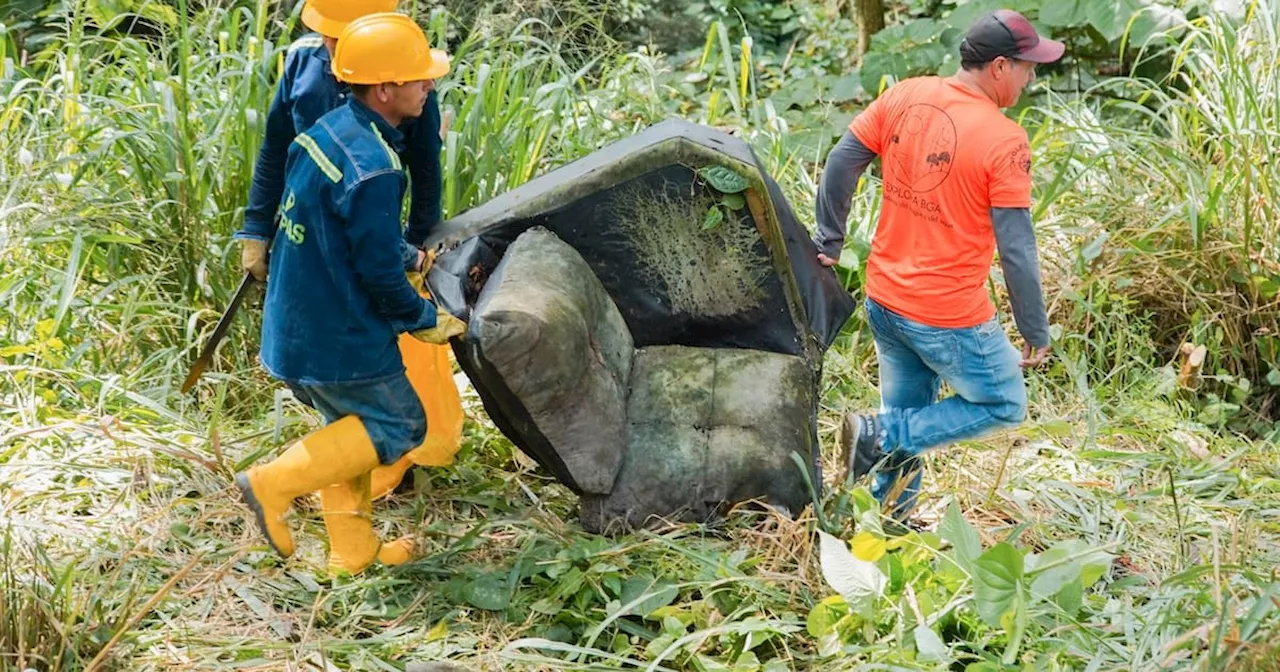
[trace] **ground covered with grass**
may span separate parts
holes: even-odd
[[[5,415],[3,428],[5,539],[0,627],[12,652],[4,664],[33,665],[65,645],[62,661],[99,659],[106,669],[351,669],[396,670],[411,661],[448,659],[480,669],[684,669],[711,670],[920,669],[1004,658],[1013,628],[983,621],[985,594],[974,577],[953,571],[932,534],[880,535],[865,490],[829,483],[819,518],[811,508],[795,518],[746,506],[711,525],[676,525],[611,539],[584,533],[575,522],[574,496],[539,471],[494,429],[469,391],[466,439],[456,467],[413,471],[405,490],[376,506],[380,533],[415,535],[424,558],[399,568],[374,567],[357,578],[327,576],[317,502],[302,502],[299,554],[283,563],[262,542],[230,482],[232,472],[315,426],[316,416],[291,400],[264,422],[207,424],[174,413],[130,421],[93,413],[43,412],[39,394]],[[1222,669],[1274,669],[1280,594],[1274,575],[1280,563],[1280,486],[1272,447],[1217,435],[1179,417],[1154,391],[1108,408],[1039,404],[1020,431],[955,447],[931,457],[922,519],[958,548],[965,542],[945,521],[949,506],[964,516],[985,549],[1006,541],[1019,555],[1066,547],[1104,566],[1070,606],[1042,600],[1015,613],[1026,633],[1011,662],[1033,669]],[[818,527],[852,541],[860,560],[874,560],[888,580],[860,617],[825,579]],[[874,395],[868,380],[837,358],[828,378],[830,406],[841,404],[850,388]],[[821,417],[828,473],[832,474],[834,407]],[[923,613],[942,649],[929,649],[914,629]]]
[[[374,567],[357,578],[328,576],[317,502],[299,502],[299,553],[281,562],[254,531],[230,478],[318,425],[318,417],[280,392],[255,363],[260,298],[248,300],[213,368],[189,396],[176,390],[238,282],[234,241],[279,60],[296,29],[296,15],[265,0],[217,0],[154,15],[144,27],[103,22],[100,2],[56,3],[40,24],[0,28],[0,334],[0,670],[404,670],[409,663],[448,659],[473,669],[584,670],[1280,670],[1280,422],[1280,218],[1273,193],[1280,169],[1280,8],[1261,0],[1230,16],[1195,12],[1224,3],[1161,2],[1197,17],[1140,46],[1101,42],[1122,66],[1075,60],[1043,76],[1012,114],[1029,130],[1035,165],[1034,210],[1054,337],[1052,363],[1028,375],[1031,416],[1018,430],[940,450],[929,456],[919,529],[902,534],[881,518],[863,483],[836,483],[835,432],[842,411],[877,405],[874,355],[860,310],[826,357],[819,427],[825,474],[812,506],[792,517],[747,504],[706,525],[671,525],[615,538],[585,534],[576,521],[576,500],[496,431],[464,378],[465,440],[454,467],[413,471],[404,490],[375,507],[380,534],[416,536],[423,557],[401,568]],[[590,5],[540,2],[539,20],[502,3],[472,3],[465,20],[422,2],[408,3],[437,44],[449,44],[456,67],[439,89],[451,123],[443,155],[446,216],[458,213],[673,114],[747,139],[807,225],[826,150],[872,94],[843,74],[849,20],[828,15],[837,4],[791,0],[804,34],[786,53],[741,38],[730,23],[712,23],[691,53],[665,54],[598,34]],[[838,275],[856,295],[880,202],[875,170],[857,194]],[[992,271],[992,296],[1005,307],[1001,277]]]

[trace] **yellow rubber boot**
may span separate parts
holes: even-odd
[[[268,541],[276,552],[287,559],[294,551],[294,542],[285,517],[295,498],[368,472],[379,464],[377,453],[359,417],[347,416],[295,442],[277,459],[236,475],[235,481]]]
[[[460,448],[464,418],[460,395],[453,378],[449,347],[424,343],[404,333],[399,338],[399,347],[408,377],[423,406],[428,422],[428,433],[423,443],[402,457],[394,464],[376,467],[371,474],[371,497],[376,500],[388,495],[399,485],[407,471],[414,465],[444,467],[453,463],[454,456]]]
[[[370,477],[367,473],[338,484],[328,486],[321,490],[321,499],[323,520],[330,539],[329,570],[334,573],[344,572],[357,575],[375,561],[388,565],[400,565],[412,559],[414,547],[412,539],[405,537],[384,545],[373,531],[370,491]]]

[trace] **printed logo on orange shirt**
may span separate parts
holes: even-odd
[[[889,153],[896,164],[895,170],[885,172],[906,187],[917,193],[933,191],[945,182],[950,175],[957,147],[957,135],[955,123],[945,111],[931,104],[920,103],[909,106],[897,131],[889,140],[899,151]]]

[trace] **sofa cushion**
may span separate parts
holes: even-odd
[[[635,528],[654,521],[655,511],[661,519],[701,521],[713,517],[726,504],[757,498],[790,511],[799,511],[808,501],[801,468],[790,457],[795,450],[807,465],[814,448],[811,423],[814,387],[809,369],[801,357],[753,350],[658,345],[636,351],[627,408],[626,454],[611,493],[581,498],[583,526],[592,531]]]
[[[631,336],[620,313],[594,273],[578,253],[546,229],[535,227],[520,235],[508,249],[479,296],[469,324],[466,345],[477,358],[489,384],[499,388],[494,397],[522,431],[502,430],[526,450],[578,493],[609,493],[621,464],[625,433],[625,399],[634,348]]]

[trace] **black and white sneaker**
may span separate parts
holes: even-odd
[[[865,475],[883,458],[881,433],[877,416],[868,414],[847,413],[844,419],[839,439],[842,457],[841,461],[845,469],[845,481],[851,473],[855,480]]]

